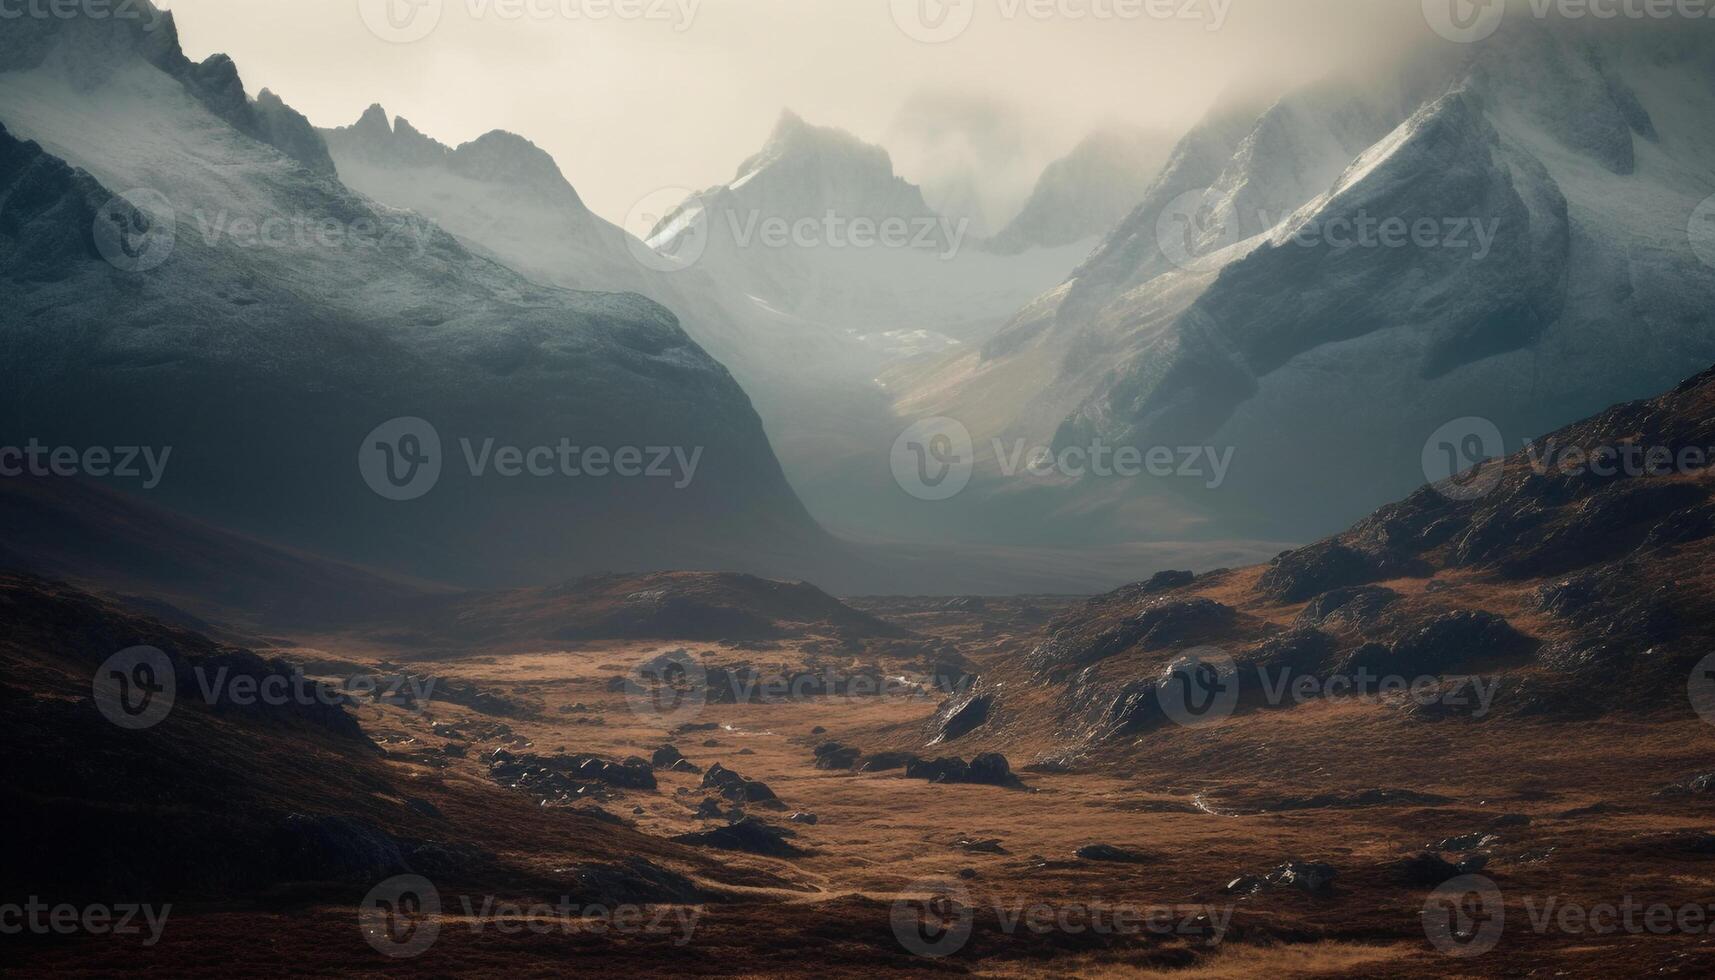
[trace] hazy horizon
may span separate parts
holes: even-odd
[[[497,128],[518,133],[548,151],[592,209],[617,223],[637,200],[665,188],[699,189],[729,180],[738,164],[763,143],[783,108],[888,147],[903,177],[930,186],[956,165],[983,172],[980,194],[991,217],[1009,217],[1042,167],[1096,127],[1119,122],[1176,134],[1191,124],[1226,87],[1263,76],[1304,73],[1308,65],[1347,62],[1405,24],[1423,29],[1419,13],[1348,0],[1291,5],[1230,0],[1174,0],[1169,17],[1037,17],[997,0],[979,1],[967,29],[946,43],[926,43],[909,35],[885,0],[831,7],[771,0],[641,0],[639,8],[669,20],[568,17],[561,10],[603,10],[601,0],[446,0],[432,34],[403,44],[385,40],[367,28],[356,0],[265,0],[239,5],[223,0],[164,0],[158,6],[176,12],[186,53],[197,60],[218,52],[233,57],[251,94],[268,87],[321,127],[348,125],[375,102],[439,141],[456,146]],[[1058,0],[1043,11],[1110,10],[1106,1]]]

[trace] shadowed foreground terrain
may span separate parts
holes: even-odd
[[[1715,971],[1715,767],[1707,718],[1715,718],[1708,560],[1715,529],[1707,467],[1584,466],[1626,446],[1681,451],[1715,445],[1715,372],[1655,400],[1617,408],[1379,511],[1343,534],[1252,568],[1162,574],[1101,597],[834,599],[808,585],[689,573],[588,579],[551,589],[423,595],[391,582],[386,615],[259,636],[257,620],[203,621],[104,569],[0,577],[0,718],[9,752],[4,892],[52,904],[135,903],[165,914],[157,935],[8,935],[10,969],[24,975],[443,974],[557,975],[581,967],[649,975],[855,975],[899,971],[1005,976],[1706,976]],[[262,691],[301,681],[296,695],[246,700],[244,677]],[[173,704],[129,714],[146,686]],[[155,648],[151,674],[116,652]]]

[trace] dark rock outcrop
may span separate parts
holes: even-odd
[[[726,826],[704,831],[682,834],[671,838],[674,842],[774,857],[791,857],[801,855],[804,851],[790,843],[793,832],[773,825],[754,817],[747,816]]]

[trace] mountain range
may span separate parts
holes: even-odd
[[[1061,480],[1028,500],[981,457],[975,494],[1012,514],[1011,526],[1152,536],[1167,528],[1221,536],[1242,533],[1298,539],[1328,531],[1424,479],[1424,448],[1437,429],[1465,418],[1503,434],[1506,451],[1573,418],[1662,388],[1715,357],[1715,270],[1699,259],[1687,224],[1715,184],[1715,144],[1701,121],[1715,108],[1710,34],[1690,29],[1599,29],[1518,19],[1484,44],[1425,47],[1382,77],[1337,74],[1268,102],[1225,99],[1182,139],[1144,198],[1065,281],[1034,299],[988,342],[890,377],[903,415],[964,419],[982,448],[991,437],[1045,447],[1215,447],[1232,453],[1232,470],[1218,489],[1193,481]]]
[[[48,446],[157,447],[172,454],[153,499],[192,516],[339,558],[466,585],[551,580],[582,571],[656,567],[726,567],[776,571],[825,559],[830,544],[789,487],[748,398],[726,369],[689,338],[666,309],[634,294],[594,294],[541,285],[467,246],[429,221],[360,196],[339,180],[320,136],[275,98],[248,99],[230,61],[218,55],[196,66],[182,56],[170,13],[152,22],[91,18],[18,20],[0,40],[0,190],[6,217],[0,244],[0,298],[8,310],[29,311],[0,334],[9,381],[0,395],[0,431]],[[422,419],[441,443],[439,480],[403,502],[367,487],[359,459],[376,457],[394,419]],[[563,444],[614,454],[628,446],[675,468],[629,478],[503,475],[509,457]],[[545,179],[552,168],[535,159],[513,173]],[[516,148],[492,148],[489,163]]]

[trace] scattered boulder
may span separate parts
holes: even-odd
[[[789,818],[790,822],[811,825],[816,825],[819,821],[818,817],[813,813],[807,812],[794,812]]]
[[[1511,626],[1505,618],[1488,611],[1456,611],[1441,616],[1399,640],[1394,646],[1392,669],[1407,676],[1454,674],[1494,659],[1524,656],[1531,652],[1534,643]]]
[[[784,809],[771,789],[761,781],[749,779],[736,772],[716,763],[707,770],[702,781],[703,788],[713,788],[730,801],[742,804],[760,803]]]
[[[871,772],[890,771],[905,768],[913,763],[920,762],[920,758],[914,754],[900,751],[884,751],[863,757],[862,763],[858,767],[858,771],[865,772]]]
[[[981,753],[968,763],[958,757],[946,757],[928,761],[914,758],[906,763],[904,774],[906,778],[923,779],[938,783],[961,784],[976,784],[1012,787],[1020,785],[1005,757],[996,753]]]
[[[993,703],[993,695],[972,693],[949,702],[942,711],[942,718],[938,726],[937,742],[955,740],[977,729],[988,721]]]
[[[974,783],[999,786],[1012,786],[1018,783],[1017,778],[1012,774],[1008,760],[1002,755],[990,752],[980,754],[971,760],[966,773],[966,781]]]
[[[1178,600],[1168,599],[1157,600],[1138,615],[1134,623],[1140,634],[1138,642],[1145,649],[1161,649],[1181,643],[1206,641],[1212,635],[1223,631],[1236,620],[1236,612],[1224,604],[1202,597]]]
[[[1501,842],[1501,838],[1497,835],[1479,831],[1447,838],[1430,845],[1430,849],[1437,851],[1471,851],[1491,847]]]
[[[1337,876],[1337,871],[1329,865],[1319,862],[1286,862],[1264,875],[1240,875],[1230,880],[1222,889],[1226,894],[1249,895],[1272,889],[1291,889],[1312,894],[1326,893]]]
[[[1076,857],[1083,860],[1099,862],[1136,864],[1145,863],[1152,859],[1148,855],[1107,844],[1095,843],[1078,848],[1075,852]]]
[[[680,751],[674,746],[669,744],[657,748],[651,756],[651,764],[658,769],[669,769],[684,758]]]
[[[272,845],[280,866],[289,870],[299,880],[344,881],[376,881],[409,869],[399,841],[369,822],[340,816],[294,813],[287,816],[275,831]]]
[[[969,853],[980,853],[1003,854],[1008,853],[998,838],[980,838],[962,837],[952,842],[951,846]]]
[[[856,747],[846,746],[836,742],[828,742],[816,747],[814,754],[816,768],[826,770],[849,770],[854,768],[862,752]]]
[[[1270,885],[1276,887],[1288,887],[1309,893],[1325,892],[1337,876],[1337,871],[1329,865],[1321,862],[1289,862],[1278,866],[1263,879]]]
[[[736,851],[774,857],[792,857],[806,853],[788,841],[794,832],[774,826],[754,817],[747,816],[728,825],[709,830],[683,834],[670,838],[674,842],[723,850]]]
[[[908,778],[923,779],[933,782],[962,782],[968,770],[967,764],[960,758],[940,758],[933,760],[916,760],[906,765],[904,775]]]
[[[1282,672],[1292,675],[1321,675],[1324,662],[1336,652],[1334,638],[1319,629],[1301,627],[1264,641],[1256,650],[1253,657],[1256,666],[1271,672]]]
[[[1319,625],[1334,619],[1344,620],[1357,626],[1372,621],[1380,612],[1399,598],[1398,592],[1382,586],[1367,585],[1329,590],[1312,598],[1298,617],[1299,622],[1308,625]]]
[[[1657,791],[1655,795],[1659,797],[1678,797],[1705,796],[1715,791],[1715,771],[1690,777],[1678,783],[1671,784]]]
[[[1300,602],[1333,590],[1363,585],[1391,576],[1386,563],[1337,541],[1325,541],[1278,555],[1258,579],[1257,590],[1265,596],[1280,602]]]
[[[529,791],[545,800],[563,801],[587,795],[592,787],[599,785],[621,789],[655,790],[658,785],[650,764],[641,758],[631,757],[620,763],[585,755],[518,755],[498,748],[491,756],[489,774],[496,782]]]
[[[1438,854],[1431,851],[1423,851],[1411,857],[1403,859],[1389,866],[1388,871],[1395,880],[1407,886],[1433,888],[1462,875],[1475,873],[1487,865],[1486,855],[1469,856],[1457,863],[1447,861]]]

